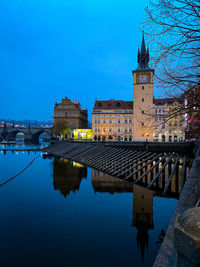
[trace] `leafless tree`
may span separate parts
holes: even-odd
[[[188,103],[178,110],[174,110],[174,113],[180,112],[189,114],[190,117],[196,116],[198,110],[200,110],[200,0],[150,0],[149,5],[146,9],[147,17],[145,24],[145,32],[148,37],[151,44],[152,61],[152,65],[156,70],[155,81],[156,87],[160,89],[165,96],[170,97],[174,97],[181,96],[188,99]]]

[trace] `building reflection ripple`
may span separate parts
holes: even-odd
[[[87,168],[83,166],[80,164],[73,162],[71,162],[65,159],[54,159],[53,164],[53,181],[54,189],[56,190],[60,190],[61,194],[65,197],[66,197],[71,193],[69,192],[74,192],[79,191],[80,186],[82,178],[87,178]]]

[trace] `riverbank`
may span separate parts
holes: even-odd
[[[175,248],[174,247],[174,231],[175,223],[177,216],[183,214],[183,212],[190,208],[191,208],[195,207],[200,197],[200,185],[199,187],[200,180],[199,182],[200,176],[200,147],[198,143],[199,148],[197,150],[194,161],[189,174],[186,180],[186,182],[182,192],[178,203],[173,216],[170,222],[166,235],[159,252],[155,261],[153,267],[160,267],[164,266],[167,267],[171,267],[176,266],[177,262],[177,252]]]

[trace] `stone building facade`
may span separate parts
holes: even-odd
[[[133,101],[112,100],[104,101],[100,101],[96,100],[95,103],[92,114],[92,122],[93,138],[96,140],[110,140],[117,141],[123,140],[128,141],[128,140],[132,141],[133,137]]]
[[[61,128],[70,128],[71,130],[76,129],[87,129],[88,127],[88,111],[82,109],[80,104],[75,100],[73,102],[69,99],[66,97],[62,99],[61,103],[56,103],[54,109],[54,127],[58,129]]]
[[[182,114],[178,111],[183,107],[183,100],[180,98],[167,98],[165,99],[155,99],[153,100],[154,106],[154,140],[157,141],[163,142],[167,141],[170,142],[174,142],[183,141],[185,138],[184,130],[185,126],[184,119],[184,114]]]

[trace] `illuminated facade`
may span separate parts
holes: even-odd
[[[185,140],[185,136],[184,131],[185,127],[184,118],[184,114],[180,114],[179,110],[183,107],[183,103],[181,99],[179,98],[168,98],[164,99],[155,99],[153,100],[154,106],[154,139],[155,141],[164,142],[166,141],[171,142],[176,142]]]
[[[153,132],[154,140],[157,141],[162,142],[167,141],[167,106],[166,99],[153,99],[154,115],[154,134]]]
[[[73,139],[76,140],[92,140],[93,136],[92,131],[92,129],[74,129],[73,132]]]
[[[170,142],[172,141],[176,142],[185,140],[185,135],[184,131],[185,127],[184,122],[184,114],[180,114],[179,111],[180,110],[181,110],[183,106],[183,102],[181,99],[177,98],[168,98],[167,100],[166,98],[167,103],[167,107],[168,119],[167,124],[168,140],[166,140]]]
[[[133,138],[133,101],[112,100],[104,101],[100,101],[96,100],[95,103],[92,114],[92,124],[93,136],[94,140],[109,140],[118,141],[122,140],[126,141],[130,140],[131,142]]]
[[[58,130],[56,131],[61,133],[64,128],[68,128],[72,130],[75,129],[87,129],[88,125],[88,111],[82,109],[80,104],[79,104],[75,99],[73,103],[70,99],[69,100],[66,96],[62,101],[61,103],[56,103],[54,109],[54,128]]]

